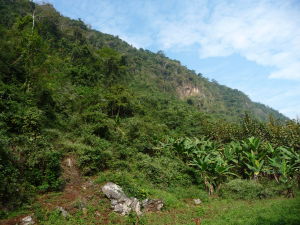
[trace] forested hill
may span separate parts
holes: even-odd
[[[31,15],[35,10],[35,31],[39,36],[34,37],[39,39],[31,41],[39,41],[40,46],[31,46],[37,48],[44,48],[40,55],[35,55],[32,57],[40,57],[44,64],[51,62],[52,67],[48,67],[47,75],[56,74],[57,80],[63,77],[58,74],[68,74],[73,84],[88,85],[93,85],[103,78],[106,72],[108,72],[120,79],[125,79],[133,91],[153,91],[175,97],[195,107],[201,111],[206,112],[220,118],[224,118],[233,121],[238,121],[241,117],[246,112],[263,121],[268,120],[270,114],[277,119],[287,120],[287,118],[275,110],[261,104],[252,102],[246,95],[239,91],[208,80],[208,79],[181,65],[179,61],[168,59],[162,52],[154,53],[147,50],[137,49],[131,46],[117,37],[92,30],[80,20],[72,20],[62,16],[50,5],[31,5],[25,1],[2,1],[1,10],[1,19],[2,29],[8,28],[17,33],[19,40],[28,38],[26,32],[31,32],[32,26]],[[103,61],[103,55],[108,58],[112,57],[115,62],[109,60],[105,63],[116,63],[119,59],[122,68],[117,71],[103,71],[100,64],[97,60]],[[22,51],[22,49],[14,49],[11,54],[17,51]],[[6,63],[4,68],[9,69]],[[55,65],[53,58],[57,60]],[[34,54],[32,51],[27,54]],[[117,69],[112,66],[112,70]],[[4,50],[2,54],[7,53]],[[35,63],[41,65],[38,61]]]
[[[0,224],[20,224],[1,221],[16,214],[10,212],[21,207],[31,216],[33,211],[38,224],[97,224],[81,220],[84,215],[82,204],[91,216],[84,219],[102,219],[107,222],[110,217],[112,224],[119,224],[112,219],[125,220],[113,214],[108,215],[110,207],[105,198],[99,194],[100,187],[92,185],[110,181],[122,186],[128,196],[140,199],[151,198],[164,200],[166,211],[178,207],[190,209],[189,201],[200,196],[208,190],[210,194],[220,191],[224,184],[233,180],[233,185],[239,189],[242,183],[249,193],[255,193],[255,198],[275,196],[285,193],[292,197],[294,184],[299,186],[300,150],[300,121],[289,120],[276,111],[261,104],[254,103],[243,93],[211,81],[181,65],[178,61],[167,58],[162,52],[154,53],[146,50],[134,48],[117,37],[92,30],[80,20],[72,20],[62,16],[49,4],[38,5],[28,0],[0,0],[0,219]],[[194,218],[202,216],[202,207],[191,206],[195,213],[191,216],[180,210],[170,215],[175,220],[178,212]],[[57,206],[69,206],[71,219],[62,219],[57,212]],[[265,189],[255,181],[271,181]],[[162,220],[164,224],[179,224]],[[78,191],[85,194],[84,202]],[[89,187],[94,187],[96,191],[89,192]],[[263,221],[258,214],[256,220]],[[276,188],[280,182],[282,188]]]

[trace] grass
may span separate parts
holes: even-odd
[[[205,215],[202,224],[212,224],[216,225],[220,224],[235,225],[241,224],[250,225],[300,225],[300,197],[293,199],[280,198],[264,200],[246,201],[227,200],[215,201],[211,204],[204,206]]]
[[[187,205],[186,207],[179,209],[166,211],[161,214],[149,214],[145,216],[148,223],[147,224],[159,225],[168,224],[178,224],[195,225],[195,219],[201,219],[201,225],[300,225],[300,197],[294,199],[276,198],[277,199],[259,200],[252,201],[240,200],[225,200],[215,199],[198,206]]]
[[[211,198],[199,205],[194,205],[191,199],[182,200],[180,204],[173,204],[174,208],[168,207],[162,211],[157,213],[148,213],[139,218],[133,215],[122,217],[110,211],[108,202],[100,201],[98,205],[89,206],[88,211],[85,216],[81,210],[68,218],[64,218],[56,211],[48,212],[40,222],[42,224],[48,225],[95,224],[139,224],[162,225],[172,224],[173,225],[195,225],[197,220],[201,220],[201,225],[300,225],[300,197],[291,199],[283,198],[277,198],[261,200],[230,200],[215,198]],[[171,201],[176,201],[172,193],[167,193],[166,199],[174,199]],[[161,194],[161,196],[165,195],[167,192]]]
[[[136,176],[128,172],[112,173],[108,171],[102,173],[97,178],[94,186],[88,191],[81,192],[86,199],[90,194],[92,197],[88,202],[86,206],[87,211],[84,213],[80,207],[74,207],[68,204],[73,210],[68,218],[63,218],[59,211],[55,210],[54,207],[48,208],[38,204],[24,211],[20,211],[7,217],[13,217],[34,212],[34,216],[37,222],[44,225],[103,224],[123,224],[133,225],[138,224],[143,225],[147,224],[152,225],[218,225],[300,225],[300,193],[296,193],[296,198],[288,198],[280,197],[264,199],[255,199],[251,197],[242,199],[234,199],[234,196],[230,195],[226,199],[219,197],[208,197],[207,193],[198,186],[192,185],[172,187],[156,187],[142,177]],[[133,214],[124,217],[112,212],[109,200],[104,197],[100,190],[101,185],[108,181],[116,182],[121,185],[129,196],[138,196],[142,199],[146,197],[153,199],[161,199],[164,203],[164,207],[161,212],[153,213],[148,213],[139,218]],[[51,203],[50,205],[64,205],[66,200],[61,192],[44,194],[40,202]],[[202,203],[196,206],[192,200],[196,198],[202,199]],[[198,224],[196,221],[202,221]],[[250,190],[254,189],[251,186]]]

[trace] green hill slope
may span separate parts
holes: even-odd
[[[62,191],[68,181],[62,175],[62,164],[69,156],[76,161],[80,172],[85,176],[91,176],[100,183],[107,181],[113,181],[119,183],[129,195],[144,198],[150,196],[163,199],[168,207],[183,206],[182,200],[196,197],[208,189],[217,191],[221,185],[237,177],[247,179],[265,179],[282,183],[288,195],[292,193],[291,186],[284,186],[288,183],[295,184],[299,174],[300,122],[290,120],[276,111],[263,105],[253,102],[241,92],[208,80],[183,66],[178,61],[167,58],[161,52],[157,53],[135,48],[116,37],[89,29],[82,21],[70,19],[62,16],[50,5],[37,5],[27,0],[0,0],[0,188],[0,217],[6,217],[8,212],[27,203],[32,203],[37,195],[55,191]],[[283,190],[264,189],[258,184],[259,196],[270,196]],[[257,185],[245,182],[246,186]]]
[[[118,38],[113,36],[89,29],[85,24],[80,21],[75,21],[61,16],[49,5],[38,6],[36,10],[36,26],[40,26],[40,34],[42,37],[52,41],[64,39],[69,45],[68,40],[74,44],[67,47],[74,50],[75,42],[82,48],[76,50],[80,51],[84,51],[75,56],[79,58],[92,56],[95,51],[104,47],[108,47],[121,53],[128,67],[128,82],[133,86],[142,88],[144,90],[147,86],[158,91],[171,95],[189,103],[202,111],[216,116],[222,118],[226,118],[232,121],[236,121],[246,112],[261,120],[266,121],[270,115],[277,119],[287,120],[286,117],[274,110],[261,104],[254,103],[244,94],[238,90],[234,90],[214,82],[210,82],[205,78],[181,65],[178,61],[169,59],[161,53],[156,54],[146,50],[134,48]],[[23,7],[19,12],[15,9],[20,15],[30,13],[30,8]],[[7,18],[6,24],[13,23],[14,18],[5,15],[3,19]],[[19,2],[16,1],[12,4],[18,4],[17,9],[21,7]],[[7,14],[7,10],[4,10],[3,15]],[[74,55],[69,57],[74,59]],[[53,45],[50,47],[59,47]]]

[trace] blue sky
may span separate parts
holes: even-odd
[[[47,0],[63,15],[76,19],[80,18],[93,28],[100,31],[118,36],[132,45],[138,48],[148,49],[155,52],[162,49],[168,57],[179,60],[185,65],[208,78],[216,80],[220,83],[240,90],[247,94],[252,100],[268,105],[293,119],[300,118],[300,0],[294,0],[189,0],[56,0]]]

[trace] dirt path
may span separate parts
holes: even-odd
[[[81,174],[76,163],[76,160],[74,156],[69,156],[64,158],[61,165],[62,169],[62,177],[66,183],[63,191],[60,196],[55,197],[51,196],[51,193],[47,195],[40,196],[38,200],[46,209],[51,210],[55,209],[59,206],[62,207],[69,212],[72,213],[79,209],[85,208],[87,202],[98,197],[100,197],[99,190],[100,192],[100,186],[95,184],[91,179],[85,179]]]
[[[62,171],[62,177],[66,183],[62,192],[54,192],[45,194],[38,196],[36,202],[38,202],[44,210],[50,211],[54,210],[58,207],[61,207],[69,213],[71,214],[75,213],[79,210],[83,210],[86,206],[88,202],[90,205],[93,201],[97,205],[102,196],[100,185],[94,183],[91,179],[87,179],[82,176],[76,162],[76,158],[72,155],[70,155],[65,157],[61,163]],[[28,214],[0,221],[0,225],[14,225],[20,222],[22,218],[30,214],[29,212]]]

